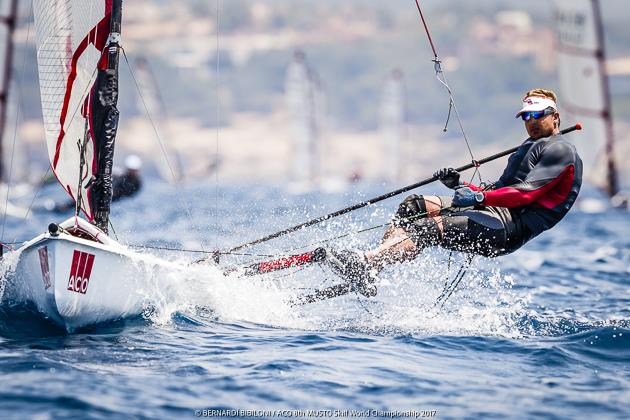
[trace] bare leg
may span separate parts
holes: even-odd
[[[376,249],[366,252],[365,256],[369,265],[373,268],[379,271],[387,264],[412,260],[422,251],[409,237],[407,233],[403,228],[392,226],[384,233],[382,242]],[[441,207],[441,201],[439,197],[431,196],[423,196],[428,214],[424,217],[431,217],[436,223],[441,233],[443,232],[443,227],[442,218],[439,214]]]

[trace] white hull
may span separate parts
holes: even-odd
[[[33,303],[41,313],[70,331],[89,325],[140,315],[144,309],[157,276],[156,270],[168,267],[168,263],[130,251],[108,237],[93,226],[78,218],[78,222],[71,234],[63,230],[55,236],[48,232],[37,237],[22,246],[16,267],[13,285],[17,297]],[[76,232],[94,234],[101,242],[76,237]],[[76,223],[73,217],[59,226],[71,230]]]

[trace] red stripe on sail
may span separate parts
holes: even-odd
[[[55,149],[55,153],[52,164],[52,169],[58,179],[56,171],[57,166],[60,156],[61,145],[65,137],[64,127],[68,112],[69,104],[75,79],[77,75],[77,64],[79,59],[90,44],[94,45],[96,49],[102,52],[106,45],[110,30],[111,22],[111,15],[113,0],[105,0],[105,15],[81,42],[72,57],[70,66],[71,70],[69,75],[60,118],[60,130]],[[83,209],[90,221],[93,220],[88,191],[87,209]],[[104,53],[96,66],[100,69],[107,65],[107,57]],[[91,166],[95,168],[97,163],[95,155]],[[92,112],[88,105],[82,111]],[[89,102],[89,94],[84,105]],[[93,137],[90,132],[90,138],[93,142]],[[74,198],[73,194],[69,195]]]
[[[53,161],[53,168],[56,168],[58,162],[61,143],[65,135],[63,127],[67,116],[70,99],[74,82],[77,75],[77,61],[91,43],[101,52],[103,49],[109,33],[110,23],[110,15],[108,14],[96,25],[82,41],[73,55],[71,62],[71,72],[69,76],[60,119],[60,133],[57,141],[55,155]]]

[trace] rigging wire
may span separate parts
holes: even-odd
[[[35,202],[38,197],[40,192],[43,190],[43,186],[45,181],[48,177],[51,171],[51,166],[49,165],[46,171],[42,177],[41,178],[38,184],[38,187],[27,209],[27,211],[24,217],[25,221],[28,217]]]
[[[443,131],[446,133],[451,114],[451,110],[455,111],[455,115],[461,132],[472,161],[478,169],[476,162],[468,137],[464,128],[460,114],[456,105],[453,91],[448,82],[445,74],[441,67],[441,60],[440,60],[423,13],[418,0],[414,0],[430,44],[434,57],[432,61],[434,62],[434,68],[437,80],[444,86],[448,93],[449,97],[449,108],[447,117]],[[480,170],[478,173],[480,182],[482,182]]]
[[[121,47],[121,51],[123,52],[123,56],[130,72],[133,81],[136,88],[144,109],[147,117],[150,123],[163,155],[167,164],[167,166],[172,177],[175,182],[178,182],[176,175],[169,159],[167,151],[163,140],[160,135],[154,120],[149,110],[144,97],[141,90],[134,71],[123,47]]]
[[[134,71],[125,50],[121,45],[121,49],[124,58],[141,101],[148,119],[154,132],[156,138],[160,147],[160,149],[166,161],[169,170],[176,184],[178,181],[168,156],[163,140],[160,135],[156,125],[153,119],[141,90]],[[191,225],[193,224],[193,219],[191,211],[188,205],[186,205],[181,197],[179,197],[180,204],[181,204]],[[202,249],[204,248],[202,243],[201,245]]]
[[[306,248],[329,243],[333,241],[360,234],[391,225],[391,222],[381,224],[372,226],[354,231],[347,232],[339,235],[297,246],[292,248],[286,249],[274,254],[249,253],[239,252],[221,252],[220,255],[261,257],[272,258],[278,258],[290,256],[295,251]],[[129,246],[141,249],[141,248],[163,250],[179,252],[184,252],[210,254],[216,254],[216,251],[209,251],[194,249],[188,249],[172,247],[166,247],[145,245],[133,244],[129,244]],[[403,219],[401,220],[410,221],[427,216],[431,212],[423,212]],[[454,207],[440,207],[439,212],[451,210]],[[253,264],[265,261],[263,260],[250,262]]]

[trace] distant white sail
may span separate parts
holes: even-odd
[[[607,77],[605,73],[604,48],[599,3],[595,0],[556,0],[554,17],[558,38],[558,72],[560,88],[559,104],[562,110],[562,117],[567,123],[581,122],[584,128],[581,134],[573,136],[576,146],[584,163],[584,175],[586,180],[613,196],[617,189],[616,174],[613,151],[613,130],[610,109],[610,101]]]
[[[21,147],[13,148],[13,137],[10,131],[13,127],[6,123],[15,115],[15,106],[9,102],[9,92],[12,82],[11,78],[13,49],[13,42],[12,38],[16,23],[17,7],[17,0],[0,0],[0,181],[14,181],[17,179],[25,179],[27,173],[26,169],[28,166],[24,159]],[[9,175],[8,171],[11,171],[11,180],[6,179]],[[11,160],[14,163],[13,168],[9,168]]]
[[[37,38],[37,54],[43,118],[49,157],[53,171],[64,188],[75,200],[81,196],[81,208],[91,220],[94,216],[89,197],[90,183],[97,168],[91,120],[91,96],[99,65],[103,68],[103,51],[109,35],[112,0],[33,0],[33,6]],[[80,171],[82,155],[86,163],[80,180]],[[85,152],[83,156],[78,150],[85,145]]]
[[[385,167],[386,178],[391,181],[400,181],[403,164],[402,147],[404,136],[405,110],[405,96],[403,79],[403,75],[401,71],[397,69],[392,71],[385,83],[382,96],[380,111],[380,127],[386,150]]]
[[[307,64],[304,54],[297,51],[287,71],[285,95],[291,129],[291,138],[293,146],[293,156],[290,173],[291,181],[301,183],[315,183],[319,176],[319,164],[320,148],[318,143],[319,131],[319,125],[321,121],[321,109],[325,102],[323,95]]]

